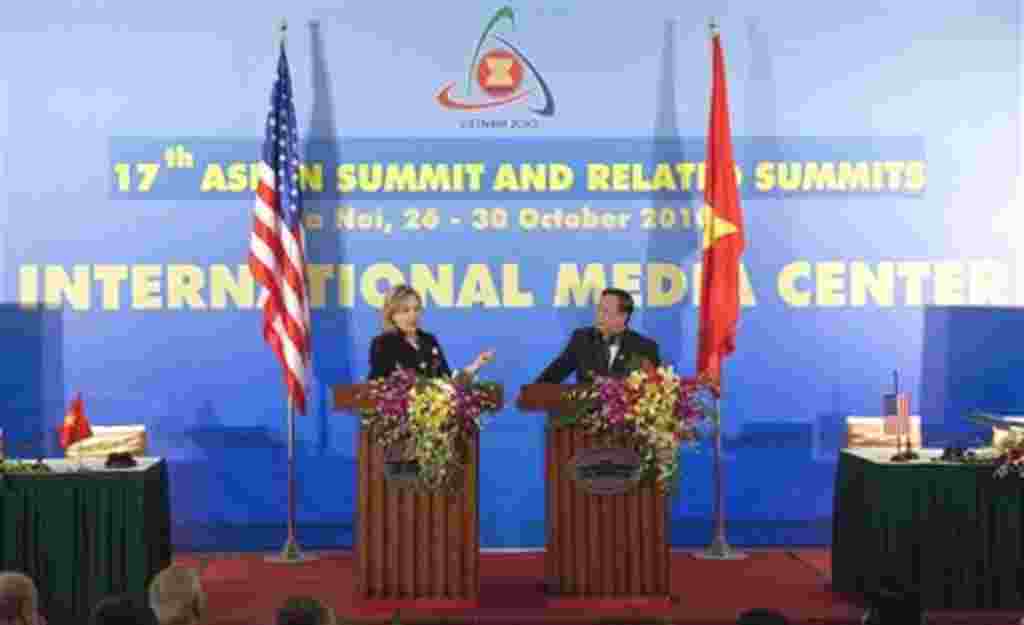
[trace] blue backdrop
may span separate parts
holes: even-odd
[[[329,386],[366,378],[368,341],[379,331],[379,294],[395,281],[410,281],[428,293],[424,326],[439,335],[454,367],[492,346],[499,355],[485,377],[503,382],[511,398],[559,351],[573,328],[591,322],[595,295],[604,285],[628,288],[642,304],[633,320],[684,373],[692,373],[696,342],[695,271],[710,86],[709,17],[720,22],[747,237],[744,301],[736,354],[726,362],[726,502],[730,540],[740,545],[829,543],[835,459],[846,415],[876,415],[897,368],[932,444],[979,434],[961,423],[965,406],[1007,412],[1024,410],[1008,387],[1020,332],[993,335],[1024,300],[1024,276],[1019,261],[1021,22],[1018,2],[919,7],[864,3],[808,7],[805,3],[711,2],[516,2],[509,20],[500,3],[292,2],[282,16],[279,3],[217,4],[187,0],[166,8],[112,0],[80,1],[9,9],[0,44],[7,60],[0,84],[3,246],[4,417],[9,454],[57,453],[54,430],[72,393],[82,391],[93,424],[146,423],[152,452],[170,460],[175,545],[200,550],[280,547],[286,515],[286,416],[281,371],[261,337],[253,283],[245,268],[253,198],[248,164],[257,161],[277,56],[276,23],[288,18],[288,49],[305,160],[314,329],[312,413],[298,422],[300,543],[308,547],[352,544],[355,418],[329,409]],[[484,547],[536,547],[544,545],[543,418],[507,408],[481,436],[481,539]],[[706,544],[712,515],[711,453],[705,447],[683,455],[683,491],[674,504],[671,539],[677,545]],[[573,172],[573,184],[529,190],[495,189],[504,165]],[[613,228],[545,227],[557,212],[612,214]],[[481,61],[489,72],[522,72],[518,90],[485,94],[476,78]],[[390,190],[351,184],[358,164],[393,166]],[[480,188],[444,186],[439,168],[480,166]],[[350,212],[379,216],[381,228],[348,229]],[[626,164],[607,190],[587,186],[614,164]],[[522,93],[516,102],[475,111],[456,108]],[[657,163],[670,163],[664,188],[652,188]],[[991,367],[1004,385],[977,381]]]

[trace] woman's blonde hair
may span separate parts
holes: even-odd
[[[36,587],[32,579],[22,573],[14,572],[0,572],[0,619],[13,621],[19,619],[25,623],[33,623],[38,606],[38,596]]]
[[[397,285],[390,290],[385,299],[382,309],[382,325],[385,332],[394,332],[398,329],[393,320],[393,316],[402,307],[406,300],[411,298],[415,299],[418,306],[422,309],[422,298],[414,289],[407,285]]]

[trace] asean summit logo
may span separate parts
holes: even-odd
[[[438,103],[445,109],[463,111],[482,111],[525,101],[543,103],[538,107],[527,107],[538,116],[549,117],[554,116],[555,106],[551,91],[535,66],[520,49],[503,37],[494,32],[505,19],[514,26],[515,16],[512,7],[504,7],[496,12],[486,25],[478,40],[468,68],[464,94],[457,95],[453,92],[456,86],[455,82],[447,83],[436,96]],[[479,88],[475,93],[474,86]]]

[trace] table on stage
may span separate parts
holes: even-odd
[[[881,579],[887,576],[920,591],[926,609],[1003,609],[1024,607],[1024,570],[1020,564],[1024,549],[1024,480],[1011,475],[1002,479],[993,477],[993,467],[933,461],[942,451],[931,449],[917,450],[920,460],[893,464],[890,460],[896,449],[846,449],[840,453],[835,488],[832,559],[833,589],[842,592],[862,593],[877,589]]]
[[[77,463],[63,459],[45,460],[54,472],[39,474],[8,473],[0,476],[0,570],[23,571],[34,579],[39,589],[41,606],[51,625],[86,622],[95,603],[109,594],[131,593],[143,597],[148,583],[156,573],[171,563],[169,494],[166,462],[158,458],[137,458],[137,466],[123,469],[105,469],[103,459],[84,460],[84,471],[75,471]]]

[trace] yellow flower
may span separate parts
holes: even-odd
[[[432,380],[425,388],[418,392],[414,389],[410,392],[410,422],[415,426],[429,430],[440,430],[447,422],[453,410],[454,387],[442,380]]]
[[[645,380],[647,375],[641,370],[635,370],[627,377],[626,384],[632,389],[639,389]]]

